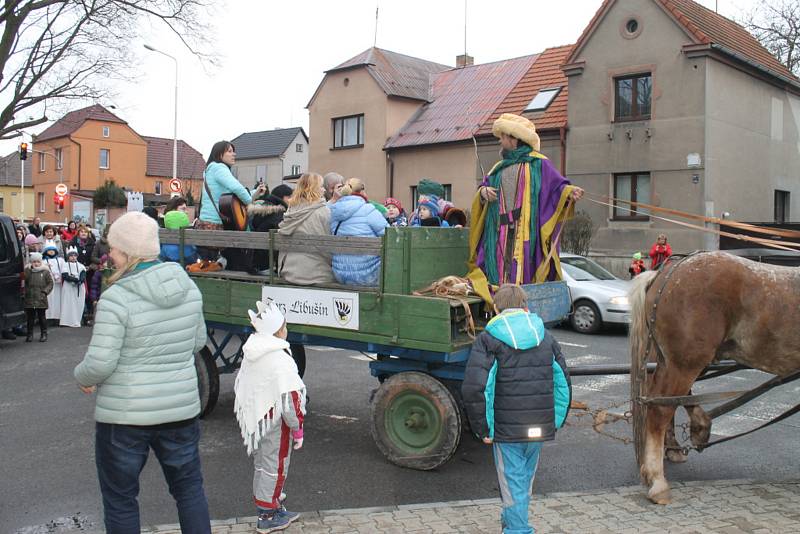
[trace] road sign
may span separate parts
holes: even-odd
[[[174,193],[178,193],[182,190],[182,185],[180,180],[176,178],[170,180],[169,185],[170,191]]]
[[[60,183],[56,186],[55,191],[57,195],[63,196],[67,194],[68,193],[68,189],[67,185],[63,183]]]

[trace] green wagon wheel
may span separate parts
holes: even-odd
[[[422,470],[429,470],[441,466],[453,456],[459,444],[462,428],[460,411],[454,397],[443,384],[431,376],[417,372],[403,372],[388,378],[378,389],[374,397],[372,407],[372,435],[378,447],[389,461],[399,466]]]

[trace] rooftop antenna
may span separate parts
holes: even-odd
[[[379,2],[376,1],[375,23],[373,47],[376,47],[377,43],[378,22],[379,12]]]

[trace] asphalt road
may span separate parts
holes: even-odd
[[[93,398],[80,394],[72,378],[72,368],[80,361],[89,339],[89,329],[53,329],[47,344],[0,340],[0,532],[67,532],[102,525],[101,505],[93,458]],[[395,467],[383,459],[369,433],[369,397],[377,383],[369,374],[365,357],[358,353],[309,348],[306,381],[311,399],[304,449],[294,456],[287,486],[290,508],[301,511],[496,497],[498,492],[489,448],[465,434],[455,458],[437,471],[419,472]],[[627,410],[628,380],[626,376],[574,378],[574,400],[586,403],[588,410],[574,410],[556,442],[546,443],[535,486],[535,492],[586,490],[638,484],[628,422],[621,420],[594,430],[592,412],[603,410],[621,414]],[[675,481],[746,478],[777,482],[798,477],[800,416],[795,416],[765,430],[692,456],[686,464],[668,466],[668,477]],[[223,377],[220,401],[215,411],[203,421],[202,454],[206,489],[213,519],[252,515],[251,484],[252,471],[233,414],[233,375]],[[562,328],[553,332],[562,343],[570,365],[628,362],[625,330],[587,337]],[[800,396],[800,384],[793,384],[772,393],[736,414],[716,421],[712,432],[724,435],[754,425],[787,407]],[[151,458],[141,477],[142,524],[174,523],[178,517],[155,459]],[[749,371],[716,380],[713,389],[745,389],[764,379],[761,373]]]

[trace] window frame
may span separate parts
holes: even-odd
[[[61,148],[55,148],[54,150],[55,154],[56,166],[56,170],[60,170],[63,169],[63,149]]]
[[[357,148],[361,148],[364,146],[365,128],[365,116],[362,112],[361,114],[357,114],[332,118],[332,143],[331,150],[343,150]],[[341,130],[340,143],[344,143],[344,125],[347,119],[351,119],[354,118],[359,119],[357,120],[356,144],[348,145],[341,144],[337,146],[337,122],[341,123]]]
[[[775,189],[774,192],[774,215],[773,219],[775,224],[784,224],[790,221],[791,192],[790,191]],[[782,216],[779,220],[779,210]],[[778,202],[780,197],[781,203]]]
[[[618,192],[618,186],[617,179],[621,177],[631,177],[631,188],[629,198],[629,202],[638,202],[636,193],[638,192],[637,184],[640,177],[647,177],[650,188],[650,195],[652,198],[652,176],[650,172],[628,172],[624,173],[615,173],[613,176],[613,198],[620,198]],[[615,201],[612,210],[612,220],[619,221],[650,221],[650,215],[633,214],[624,209],[618,208]],[[628,214],[620,214],[619,211]],[[633,206],[627,206],[629,209]]]
[[[163,182],[161,181],[155,181],[154,184],[154,194],[160,197],[163,193],[162,194],[163,188]]]
[[[653,79],[652,72],[642,72],[635,74],[627,74],[613,77],[614,106],[614,122],[629,122],[651,120],[652,116],[653,98],[652,92],[653,84]],[[649,112],[645,115],[639,113],[638,92],[638,80],[649,77],[651,90],[649,106]],[[627,116],[620,116],[620,104],[619,83],[628,80],[632,81],[631,92],[631,114]]]
[[[301,165],[297,164],[293,164],[291,167],[291,175],[293,176],[302,174],[301,173]]]
[[[99,168],[102,169],[110,169],[110,149],[102,148],[100,148],[99,156]],[[103,166],[103,158],[102,156],[104,151],[105,151],[107,155],[106,162],[106,166]]]
[[[46,211],[46,204],[45,193],[43,192],[37,192],[38,213],[45,213]]]
[[[296,152],[298,153],[302,153],[304,152],[302,143],[296,143]]]
[[[39,172],[42,173],[46,172],[46,167],[45,154],[41,152],[38,152],[39,162]]]
[[[551,87],[540,89],[534,96],[531,100],[528,105],[524,110],[523,113],[530,112],[541,112],[546,111],[553,102],[559,95],[563,87],[559,86],[555,87]],[[552,93],[552,94],[543,106],[538,107],[534,108],[532,106],[535,100],[544,93]]]
[[[102,137],[107,138],[111,137],[110,136],[110,127],[108,126],[103,126],[102,129]]]

